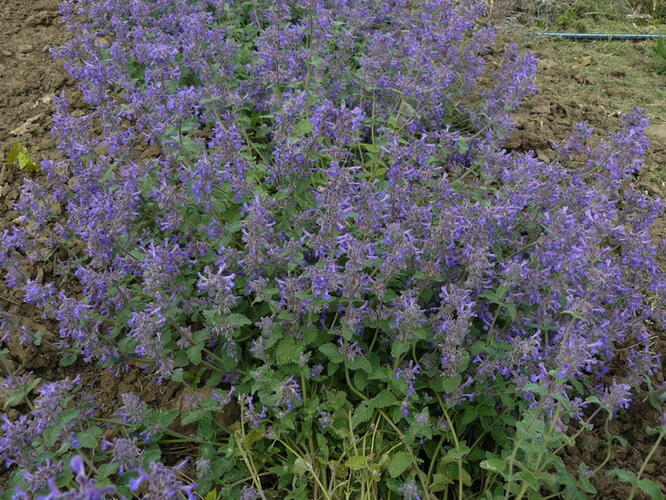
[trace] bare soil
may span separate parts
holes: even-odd
[[[52,102],[54,96],[64,92],[74,110],[83,113],[87,107],[61,63],[53,59],[49,50],[63,43],[69,35],[60,21],[57,0],[3,0],[0,6],[0,233],[11,226],[17,215],[11,208],[19,197],[22,180],[27,176],[39,181],[43,179],[40,173],[21,170],[6,163],[7,154],[12,145],[17,142],[28,148],[34,160],[59,157],[54,138],[50,134],[54,109]],[[10,289],[0,279],[0,310],[6,311],[24,327],[33,332],[40,331],[45,339],[41,346],[23,345],[16,338],[7,343],[9,354],[5,365],[15,374],[31,372],[45,380],[55,380],[81,373],[87,391],[96,394],[102,415],[108,415],[117,409],[120,394],[131,392],[138,394],[151,406],[172,406],[176,404],[177,384],[164,384],[160,386],[142,376],[140,369],[134,369],[120,377],[115,377],[102,369],[79,362],[66,368],[59,367],[60,356],[56,349],[49,347],[49,342],[57,340],[58,335],[54,324],[42,318],[39,310],[22,303],[20,290]],[[30,270],[32,277],[50,277],[54,271],[51,263],[43,263]],[[4,366],[0,370],[4,377],[6,370]]]
[[[648,133],[652,148],[646,159],[644,167],[635,180],[640,189],[653,196],[666,198],[666,74],[657,74],[652,54],[653,42],[574,42],[565,40],[542,38],[524,34],[525,26],[515,25],[501,36],[503,42],[515,43],[535,53],[539,58],[538,94],[528,99],[515,116],[518,128],[507,143],[507,148],[524,151],[533,150],[540,159],[548,161],[555,157],[551,141],[561,142],[571,131],[574,123],[584,121],[589,123],[600,133],[614,130],[619,116],[636,105],[645,108],[651,121]],[[610,436],[619,436],[627,441],[626,447],[614,438],[610,449],[611,457],[603,471],[618,468],[638,472],[657,437],[646,432],[646,427],[659,427],[662,413],[653,407],[640,394],[632,406],[610,421],[606,435],[601,416],[595,423],[596,431],[581,433],[575,446],[564,450],[563,459],[576,472],[581,461],[592,469],[605,460]],[[629,497],[630,487],[600,472],[590,480],[599,491],[594,498],[623,500]],[[666,448],[662,446],[653,456],[642,476],[657,482],[666,494]],[[653,328],[655,350],[661,354],[662,368],[653,378],[653,385],[664,387],[666,360],[666,332]],[[650,228],[655,240],[666,244],[666,217],[662,217]],[[635,26],[619,31],[666,32],[666,25],[657,29],[640,30]],[[622,370],[622,355],[616,360],[618,373]]]

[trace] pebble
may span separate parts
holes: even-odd
[[[20,44],[22,45],[18,45],[17,49],[19,53],[24,54],[25,54],[32,51],[33,50],[33,46],[30,44]]]

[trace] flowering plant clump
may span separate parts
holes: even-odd
[[[125,435],[103,440],[100,419],[90,411],[62,418],[64,388],[50,404],[44,388],[30,413],[4,423],[0,451],[8,467],[18,463],[26,472],[13,474],[14,488],[51,498],[64,487],[95,489],[101,499],[113,480],[117,494],[145,498],[193,498],[193,492],[249,499],[285,494],[287,498],[437,498],[450,490],[460,497],[591,490],[588,477],[569,474],[556,454],[588,405],[606,409],[611,417],[658,366],[645,321],[665,322],[657,305],[666,288],[648,228],[664,207],[630,185],[647,149],[645,114],[636,108],[623,116],[617,132],[591,146],[592,131],[583,123],[559,149],[559,162],[544,163],[529,153],[507,152],[501,145],[512,129],[511,111],[534,92],[535,56],[505,47],[495,71],[486,70],[484,62],[493,49],[493,29],[478,26],[485,2],[474,0],[311,0],[307,1],[159,0],[64,0],[60,9],[74,35],[58,52],[93,110],[82,116],[71,113],[66,99],[60,96],[53,129],[65,160],[40,162],[47,182],[25,181],[17,207],[21,220],[0,240],[0,260],[8,286],[22,288],[25,299],[57,322],[65,365],[80,356],[121,376],[133,365],[143,366],[146,376],[215,390],[180,415],[180,424],[196,430],[175,430],[176,412],[151,409],[134,395],[125,395],[113,425]],[[88,478],[79,457],[66,464],[82,446],[61,444],[64,435],[89,426],[90,461],[101,463],[96,481]],[[161,447],[172,439],[196,444],[192,460],[169,467],[159,461]],[[31,278],[28,265],[57,255],[59,276],[48,282]],[[609,382],[612,364],[621,348],[627,369]],[[34,437],[56,425],[52,440],[37,443]],[[81,291],[58,285],[74,278]],[[236,406],[238,418],[221,418]],[[10,331],[16,319],[2,316]]]

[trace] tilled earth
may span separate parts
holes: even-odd
[[[561,141],[571,132],[574,122],[588,121],[600,133],[616,130],[618,116],[635,105],[646,108],[651,121],[648,131],[652,149],[635,181],[640,188],[651,195],[666,198],[666,75],[657,76],[651,54],[651,43],[613,42],[578,43],[569,41],[544,39],[507,32],[502,38],[506,43],[513,42],[536,53],[539,59],[538,94],[528,99],[516,114],[517,129],[508,141],[507,148],[524,151],[531,150],[544,162],[554,159],[552,141]],[[607,435],[603,428],[604,417],[599,416],[594,423],[597,428],[594,432],[583,432],[577,439],[576,446],[567,448],[563,454],[564,461],[575,471],[582,461],[592,470],[607,457],[609,435],[618,436],[626,440],[626,447],[616,439],[612,439],[611,458],[604,469],[620,468],[637,472],[655,442],[655,435],[646,433],[646,427],[659,427],[662,415],[644,397],[637,397],[633,405],[610,422]],[[627,499],[631,488],[612,477],[599,473],[590,480],[598,490],[597,499]],[[666,449],[662,446],[652,457],[642,476],[657,482],[666,494]],[[664,383],[666,352],[666,332],[654,328],[652,332],[655,347],[662,357],[662,369],[653,378],[654,387]],[[652,234],[657,241],[666,242],[666,216],[652,226]],[[616,371],[621,372],[624,362],[621,352],[616,361]],[[525,31],[524,27],[517,27],[516,31]]]
[[[75,88],[74,82],[64,70],[61,63],[53,59],[50,49],[59,46],[67,39],[68,33],[59,20],[57,0],[3,0],[0,4],[0,233],[11,226],[17,215],[11,208],[18,198],[23,178],[30,177],[40,181],[40,173],[18,168],[7,164],[6,159],[11,146],[17,142],[28,148],[34,161],[39,162],[40,158],[60,158],[54,138],[50,134],[54,109],[52,98],[64,92],[76,114],[86,112],[87,106]],[[10,352],[6,364],[16,375],[30,371],[44,380],[55,380],[80,373],[88,391],[97,395],[103,415],[117,409],[119,395],[128,392],[137,393],[149,404],[171,406],[178,404],[175,396],[176,384],[157,385],[141,376],[140,370],[136,369],[120,378],[114,377],[107,372],[80,362],[66,368],[59,367],[60,354],[47,343],[57,339],[56,326],[42,318],[39,311],[21,302],[20,292],[5,287],[4,280],[0,280],[0,308],[19,320],[20,325],[34,332],[41,331],[45,342],[39,348],[32,345],[24,346],[14,339],[6,346]],[[52,263],[42,263],[30,270],[32,278],[52,276],[53,271]]]
[[[518,127],[506,147],[517,150],[532,150],[545,162],[554,158],[551,143],[567,136],[575,122],[588,121],[600,131],[612,130],[620,113],[635,104],[645,107],[653,120],[649,132],[653,149],[636,181],[642,189],[654,196],[666,196],[666,75],[657,75],[650,61],[650,46],[645,43],[630,43],[595,45],[538,39],[509,32],[501,38],[532,50],[539,56],[539,94],[529,99],[516,115]],[[28,175],[40,180],[38,174],[7,165],[5,160],[12,143],[19,142],[29,149],[36,161],[41,157],[57,158],[56,145],[49,132],[52,121],[52,97],[62,92],[70,99],[73,108],[84,112],[86,107],[60,63],[52,59],[49,49],[62,43],[69,35],[59,22],[56,0],[4,0],[0,6],[0,232],[10,226],[16,217],[11,205],[17,200],[22,179]],[[178,406],[182,397],[172,383],[159,386],[147,381],[137,369],[119,380],[96,368],[78,363],[69,368],[59,368],[57,353],[45,343],[38,348],[13,342],[8,345],[9,352],[8,367],[16,373],[33,372],[47,381],[82,372],[88,390],[99,396],[103,411],[114,409],[119,394],[132,391],[140,395],[149,405]],[[617,467],[637,471],[654,443],[655,436],[645,433],[645,426],[658,426],[662,415],[639,397],[632,407],[611,421],[608,432],[626,439],[626,448],[613,441],[612,456],[606,468]],[[56,338],[55,328],[36,310],[21,304],[20,293],[6,288],[0,280],[0,309],[20,319],[27,328],[42,331],[46,340]],[[607,451],[607,437],[603,430],[581,434],[575,448],[566,449],[563,458],[574,470],[582,460],[591,468],[604,461]],[[598,489],[597,499],[626,499],[629,488],[612,478],[599,473],[592,481]],[[666,492],[666,453],[663,448],[655,453],[642,476],[657,481]],[[666,353],[665,332],[654,330],[654,342],[659,352]],[[662,219],[653,226],[653,235],[663,241],[666,235],[666,219]],[[48,276],[54,271],[48,264],[31,269],[32,277]],[[654,385],[664,384],[664,369],[654,377]]]

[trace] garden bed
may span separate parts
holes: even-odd
[[[533,150],[540,160],[550,162],[556,158],[551,142],[565,140],[575,122],[586,121],[600,132],[614,130],[618,117],[635,106],[643,106],[652,122],[647,131],[653,145],[644,166],[633,182],[652,197],[666,197],[666,76],[657,74],[651,55],[652,42],[599,42],[582,44],[566,41],[537,38],[514,32],[502,33],[500,40],[534,51],[540,60],[537,81],[539,93],[529,98],[514,114],[518,127],[506,142],[506,148],[515,151]],[[19,196],[19,187],[25,176],[43,183],[42,172],[4,164],[15,141],[26,147],[36,162],[41,158],[60,158],[50,131],[53,111],[53,97],[62,92],[70,99],[72,107],[82,114],[89,110],[59,62],[52,59],[48,49],[59,45],[69,37],[60,22],[54,1],[7,0],[0,9],[0,151],[0,232],[11,227],[18,215],[12,208]],[[120,395],[131,391],[151,406],[172,409],[183,406],[183,390],[177,382],[158,384],[137,367],[119,377],[79,360],[67,367],[60,366],[61,354],[44,344],[23,346],[16,337],[8,342],[4,370],[20,374],[30,371],[46,382],[80,374],[85,387],[101,399],[101,416],[111,416],[120,404]],[[645,427],[659,427],[663,415],[639,395],[635,402],[610,422],[607,432],[627,441],[614,440],[607,468],[618,467],[637,472],[653,445],[656,436],[646,434]],[[55,323],[43,318],[41,311],[22,303],[21,293],[0,283],[0,311],[6,311],[34,333],[40,331],[45,340],[57,340]],[[561,453],[569,467],[576,470],[581,460],[592,468],[603,462],[607,452],[607,435],[603,428],[581,434],[574,448],[567,448]],[[599,474],[592,479],[600,498],[626,498],[630,489],[613,478]],[[641,476],[651,479],[666,491],[666,454],[662,447],[654,455]],[[655,351],[666,357],[666,334],[655,326],[649,326]],[[188,449],[166,447],[163,460],[172,466],[189,453]],[[53,265],[41,261],[30,271],[33,279],[48,279],[53,273]],[[666,238],[666,218],[662,217],[651,228],[655,241]],[[664,383],[663,360],[662,369],[652,377],[655,387]],[[620,355],[612,369],[622,373],[624,360]],[[19,412],[10,409],[9,418],[16,418]],[[82,249],[73,244],[70,250],[74,254]],[[53,207],[56,214],[63,207]]]

